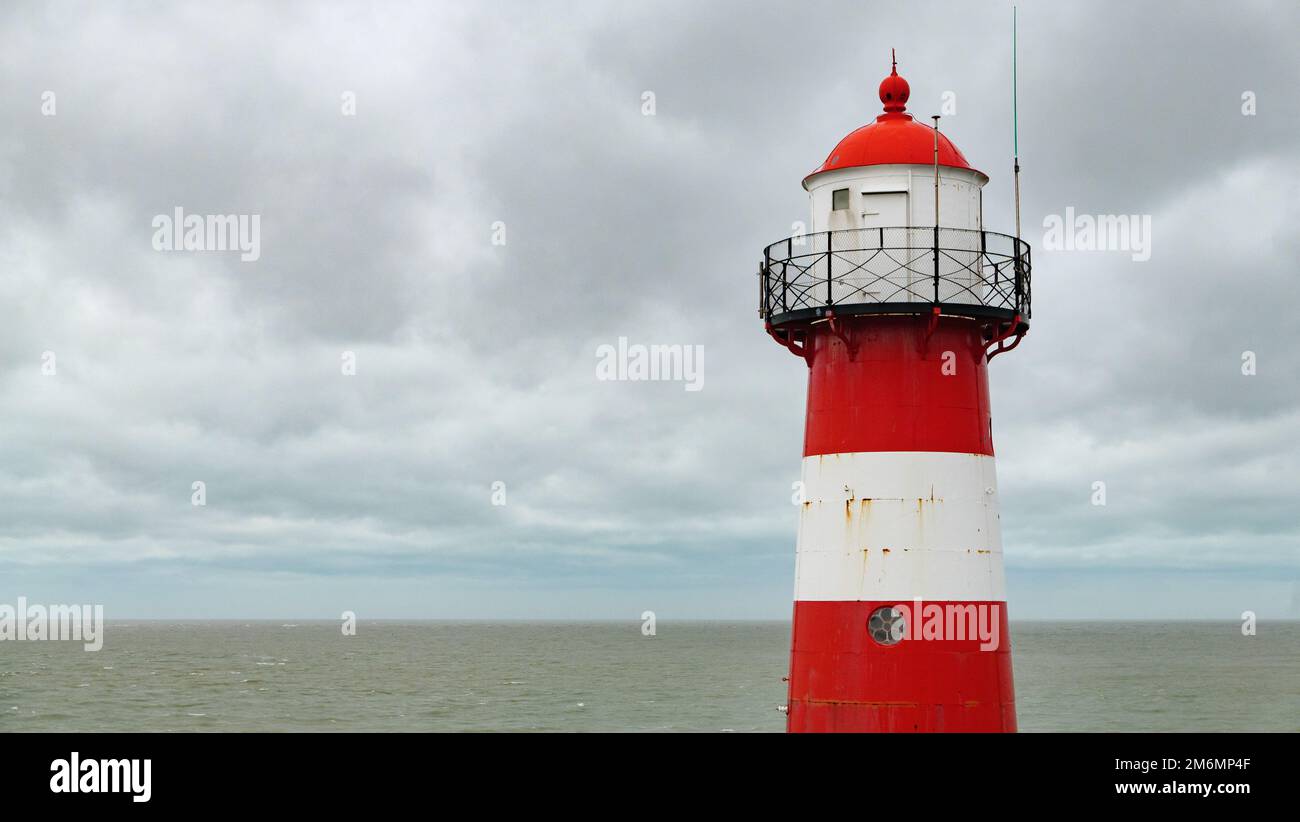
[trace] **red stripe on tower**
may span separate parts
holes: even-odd
[[[963,318],[941,317],[931,328],[931,320],[902,316],[883,316],[846,323],[842,339],[828,328],[819,329],[818,354],[810,365],[804,456],[873,451],[936,451],[993,455],[985,344],[979,323]]]
[[[1023,241],[983,230],[981,188],[988,178],[968,165],[954,145],[904,112],[909,86],[895,71],[880,86],[885,113],[842,140],[823,165],[804,181],[812,206],[812,232],[767,247],[762,268],[762,309],[770,335],[807,361],[810,371],[802,482],[788,704],[789,731],[1015,731],[1016,723],[987,372],[990,356],[1015,346],[1028,327],[1029,253]]]

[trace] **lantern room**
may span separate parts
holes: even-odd
[[[880,85],[879,96],[885,110],[876,119],[845,136],[828,155],[824,163],[804,179],[803,186],[809,193],[811,209],[811,233],[883,227],[935,227],[936,136],[939,191],[939,225],[948,228],[982,230],[982,187],[990,178],[970,165],[954,144],[934,127],[917,122],[905,109],[911,91],[906,80],[897,73],[896,65]]]

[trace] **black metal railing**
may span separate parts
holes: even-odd
[[[791,237],[766,247],[760,273],[760,315],[774,325],[824,316],[829,308],[836,313],[929,313],[935,305],[944,313],[985,317],[1029,319],[1030,313],[1030,246],[1021,239],[988,231],[935,227],[887,227],[824,232]]]

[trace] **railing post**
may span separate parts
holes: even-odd
[[[770,318],[770,292],[771,288],[770,283],[770,247],[764,247],[764,259],[760,273],[760,315],[765,319]]]
[[[1032,317],[1032,283],[1031,279],[1032,273],[1032,256],[1030,247],[1026,243],[1025,252],[1025,271],[1024,294],[1022,300],[1022,307],[1026,318]]]
[[[979,269],[981,281],[983,281],[982,272],[984,263],[987,261],[986,232],[981,228],[980,235],[981,243]],[[999,267],[995,264],[993,267],[994,276],[993,277],[993,285],[995,289],[998,283]]]
[[[937,224],[934,229],[933,252],[933,272],[934,302],[936,305],[940,303],[939,294],[939,257],[938,253],[939,237],[939,228]]]
[[[833,264],[832,231],[827,231],[827,296],[826,302],[827,306],[833,305],[832,286]]]
[[[788,284],[787,280],[788,262],[782,262],[781,281],[781,304],[783,313],[788,312],[787,295]]]
[[[788,266],[793,257],[793,236],[787,238],[787,254],[785,260],[782,264],[782,274],[781,278],[782,284],[782,307],[783,313],[788,311],[787,296],[788,283],[787,278]]]
[[[1017,238],[1015,241],[1015,250],[1014,264],[1015,278],[1014,289],[1016,310],[1021,312],[1022,308],[1023,271],[1022,260],[1021,241]]]

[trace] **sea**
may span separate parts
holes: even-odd
[[[552,622],[360,621],[354,635],[344,635],[340,622],[233,621],[108,621],[102,650],[91,652],[71,641],[0,641],[0,732],[480,731],[485,732],[782,732],[790,627],[788,622],[657,622],[653,636],[643,634],[641,622]],[[1300,731],[1300,622],[1260,622],[1255,636],[1244,636],[1239,622],[1012,622],[1012,640],[1019,727],[1022,732]]]

